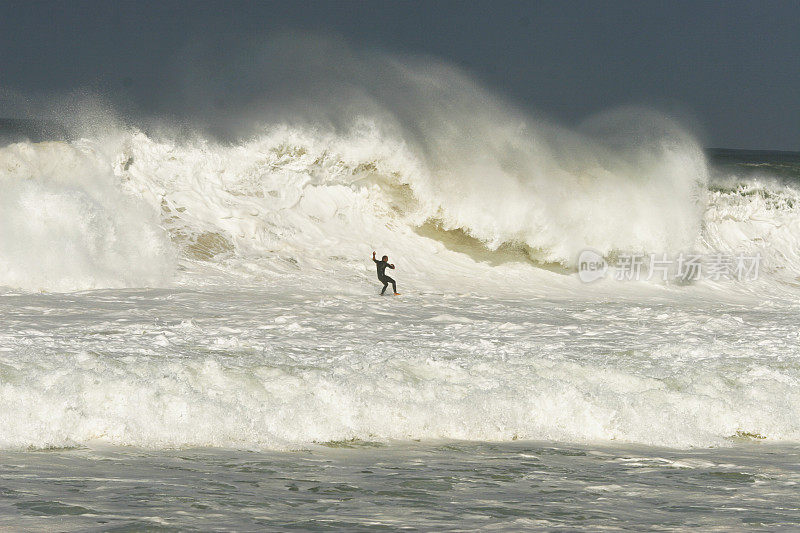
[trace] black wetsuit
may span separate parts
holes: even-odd
[[[373,260],[377,266],[377,274],[378,278],[383,284],[383,289],[380,293],[383,295],[390,282],[393,288],[393,292],[397,293],[395,280],[385,274],[386,267],[394,269],[394,266],[390,265],[387,261],[379,260],[373,258]]]

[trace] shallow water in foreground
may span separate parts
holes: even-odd
[[[207,449],[156,451],[124,447],[109,447],[33,452],[1,452],[0,457],[0,528],[71,531],[216,530],[302,529],[307,530],[397,528],[433,530],[515,529],[529,527],[653,530],[699,527],[703,529],[773,529],[800,524],[800,502],[796,496],[800,473],[800,447],[747,442],[721,448],[681,450],[634,446],[579,445],[535,442],[489,443],[449,441],[445,442],[383,444],[363,442],[345,442],[311,446],[296,452],[254,452]]]

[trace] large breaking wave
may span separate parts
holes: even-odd
[[[457,240],[476,253],[514,248],[537,264],[558,263],[570,268],[581,250],[590,247],[607,254],[622,251],[674,253],[687,250],[762,253],[771,272],[789,271],[799,265],[800,219],[797,213],[797,189],[767,177],[743,179],[727,176],[708,187],[709,169],[699,145],[676,125],[652,113],[620,112],[608,123],[624,129],[619,120],[647,126],[647,143],[640,132],[611,146],[606,135],[562,134],[554,140],[526,129],[525,125],[484,124],[482,129],[459,129],[424,152],[414,147],[422,141],[386,133],[376,121],[365,119],[344,133],[319,128],[279,125],[246,142],[228,145],[208,140],[155,139],[137,130],[68,142],[16,143],[0,148],[0,183],[3,208],[0,212],[0,284],[32,290],[63,290],[164,285],[174,281],[178,263],[206,262],[241,273],[293,272],[291,265],[324,268],[329,261],[360,272],[365,251],[386,246],[423,279],[425,264],[441,243]]]
[[[182,85],[192,88],[182,98],[201,110],[192,120],[199,128],[178,134],[143,119],[143,128],[103,124],[104,106],[77,106],[78,133],[69,142],[17,143],[0,147],[0,285],[30,289],[61,290],[170,284],[194,260],[249,274],[291,271],[291,264],[323,269],[330,263],[355,272],[371,248],[388,247],[421,281],[428,277],[425,266],[443,247],[486,259],[486,253],[513,251],[535,264],[573,266],[579,252],[589,246],[607,256],[621,251],[675,254],[682,251],[764,252],[767,270],[788,272],[798,266],[796,186],[761,176],[715,176],[698,141],[676,121],[646,108],[622,108],[595,116],[575,128],[564,128],[515,108],[457,69],[430,59],[388,57],[380,53],[355,51],[331,40],[282,38],[251,54],[252,69],[231,71],[236,62],[208,66]],[[215,83],[201,83],[213,70],[215,79],[237,80],[225,92],[207,93]],[[468,275],[472,264],[452,255],[441,260]],[[238,96],[245,104],[233,112],[222,97]]]

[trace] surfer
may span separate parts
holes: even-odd
[[[383,284],[383,289],[381,293],[382,296],[385,292],[390,282],[392,285],[394,295],[399,295],[396,289],[396,284],[395,280],[385,274],[385,270],[387,267],[393,269],[396,267],[392,264],[388,264],[388,256],[384,255],[380,261],[376,259],[376,252],[373,250],[372,260],[377,264],[377,274],[378,278]]]

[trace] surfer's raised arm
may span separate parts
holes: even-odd
[[[376,258],[376,252],[374,251],[373,250],[372,259],[375,263],[378,263],[378,260]]]

